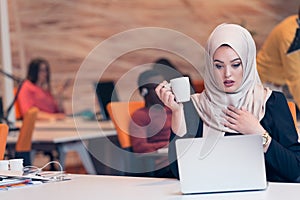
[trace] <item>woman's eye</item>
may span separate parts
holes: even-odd
[[[218,69],[222,68],[222,65],[216,64],[215,63],[215,67]]]
[[[232,65],[234,68],[238,68],[241,64],[242,63],[236,63]]]

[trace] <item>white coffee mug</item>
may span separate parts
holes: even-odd
[[[180,102],[186,102],[190,100],[190,86],[189,77],[178,77],[180,78],[175,78],[170,80],[170,84],[167,84],[169,85],[165,87],[170,87],[175,96],[175,100],[179,103]]]
[[[10,159],[9,162],[10,170],[13,171],[23,171],[23,159]]]
[[[1,170],[5,171],[9,170],[9,161],[7,160],[0,160],[0,171],[3,171]]]

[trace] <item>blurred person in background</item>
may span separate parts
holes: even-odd
[[[279,91],[283,92],[288,100],[295,102],[298,108],[300,108],[300,7],[299,5],[298,15],[293,15],[286,18],[281,22],[271,31],[257,55],[257,68],[261,79],[265,86],[269,87],[270,89]]]
[[[155,88],[158,84],[164,80],[164,77],[155,70],[148,70],[141,73],[138,79],[138,86],[140,94],[144,99],[145,103],[145,107],[139,109],[133,113],[130,128],[131,141],[133,149],[133,152],[141,153],[145,153],[152,152],[164,147],[167,147],[169,139],[170,134],[171,120],[171,110],[164,106],[160,99],[158,97],[155,92]]]
[[[29,63],[27,75],[26,79],[23,83],[18,95],[18,102],[20,110],[22,116],[32,107],[36,107],[40,110],[38,115],[38,119],[55,120],[60,120],[65,118],[64,110],[63,105],[63,95],[58,91],[58,97],[59,98],[55,99],[52,93],[50,79],[50,66],[48,61],[42,58],[35,58]]]
[[[158,72],[155,70],[151,69],[143,72],[139,75],[138,80],[138,87],[140,94],[144,99],[145,103],[144,107],[139,109],[133,113],[132,118],[129,129],[132,146],[132,151],[136,153],[147,153],[154,152],[160,149],[168,147],[169,139],[171,131],[171,110],[163,104],[156,94],[155,89],[159,83],[163,81],[164,77]],[[168,157],[163,157],[155,160],[157,170],[150,173],[150,176],[159,177],[173,177],[169,167]]]

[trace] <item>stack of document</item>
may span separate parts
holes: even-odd
[[[5,171],[1,170],[0,173],[0,190],[7,190],[13,188],[25,187],[26,186],[35,185],[49,182],[62,181],[70,180],[71,178],[66,174],[62,171],[39,171],[35,173],[30,173],[30,171],[26,173],[7,170]]]
[[[31,179],[25,178],[18,178],[8,177],[4,177],[0,176],[0,190],[7,190],[12,188],[23,187],[28,185],[32,185],[33,184]]]

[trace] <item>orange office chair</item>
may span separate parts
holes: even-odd
[[[15,152],[15,158],[24,158],[24,166],[31,165],[31,162],[30,153],[32,145],[32,138],[36,120],[38,115],[39,109],[35,107],[32,107],[24,114],[23,119],[22,125],[20,129],[20,131],[17,142],[16,141]]]
[[[14,104],[15,112],[15,118],[18,119],[22,119],[22,115],[20,110],[20,106],[17,98]],[[14,88],[14,94],[16,97],[16,95],[18,88]]]
[[[205,89],[204,85],[204,81],[202,80],[192,80],[191,82],[192,86],[196,93],[200,93]]]
[[[132,148],[130,139],[129,130],[129,126],[131,118],[131,115],[138,109],[144,106],[144,102],[135,102],[131,101],[133,102],[112,102],[108,103],[106,107],[109,115],[116,129],[117,133],[117,137],[121,147],[125,150],[129,152],[132,152]],[[131,171],[133,168],[136,169],[136,166],[140,166],[140,165],[138,161],[134,155],[130,153],[125,153],[123,154],[122,155],[122,161],[123,161],[125,165],[124,172]]]
[[[117,133],[118,139],[121,147],[125,150],[132,152],[132,148],[130,138],[129,127],[132,113],[138,109],[144,107],[144,101],[133,101],[131,102],[110,102],[107,106],[107,110],[110,117],[115,126]],[[129,171],[135,171],[136,173],[140,172],[142,173],[147,172],[151,177],[156,176],[154,172],[157,168],[156,161],[162,162],[160,160],[167,160],[167,155],[154,152],[155,153],[137,155],[132,153],[122,155],[125,162],[125,165]]]
[[[294,102],[290,101],[288,101],[288,105],[292,115],[296,128],[297,128],[297,121],[296,110],[296,106]]]
[[[4,124],[0,124],[0,160],[3,160],[4,159],[5,149],[6,151],[6,146],[8,131],[9,130],[8,125]]]
[[[117,134],[119,142],[122,148],[127,150],[131,150],[131,143],[129,133],[129,127],[131,116],[136,110],[143,107],[145,102],[141,101],[133,101],[131,102],[111,102],[107,104],[107,110],[111,119],[114,124],[117,131]]]

